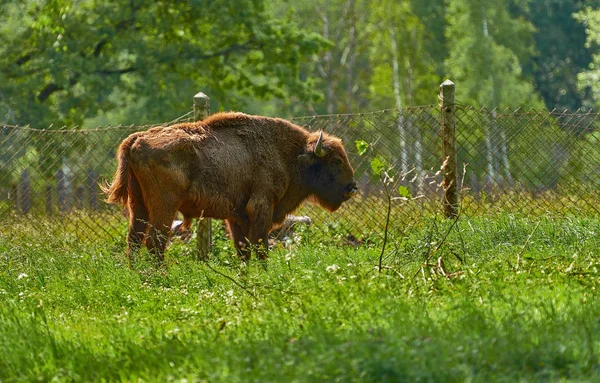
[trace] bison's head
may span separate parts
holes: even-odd
[[[343,202],[349,199],[357,193],[358,189],[356,183],[353,178],[354,171],[348,160],[348,158],[340,139],[329,135],[319,132],[310,134],[305,153],[301,155],[299,159],[305,167],[305,174],[307,185],[314,200],[328,210],[333,211],[337,210]]]

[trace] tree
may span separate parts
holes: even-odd
[[[399,107],[434,103],[437,96],[435,92],[440,82],[441,75],[438,71],[438,60],[444,56],[435,56],[440,53],[438,45],[438,51],[430,49],[430,43],[439,36],[433,35],[419,15],[415,13],[415,8],[422,6],[418,1],[413,2],[386,1],[380,3],[371,13],[372,41],[370,53],[370,63],[373,68],[373,75],[370,86],[370,96],[376,108],[388,108],[393,105]],[[442,25],[444,20],[438,20]]]
[[[508,10],[518,6],[516,0],[480,0],[476,1],[458,0],[448,0],[447,26],[446,33],[449,50],[449,56],[445,63],[447,73],[459,86],[457,90],[459,100],[490,108],[512,106],[540,106],[539,99],[534,90],[529,79],[524,76],[522,68],[526,62],[530,61],[534,53],[533,25],[522,17],[514,17]]]
[[[596,107],[600,107],[600,54],[597,53],[592,55],[592,61],[589,65],[587,70],[580,72],[577,77],[578,85],[581,90],[589,90],[593,101]],[[600,10],[587,7],[574,15],[575,19],[584,25],[587,37],[586,42],[586,47],[590,48],[600,46]]]
[[[399,150],[398,163],[400,172],[407,175],[412,167],[419,176],[423,169],[423,152],[421,127],[417,126],[411,118],[414,114],[406,111],[406,107],[422,104],[433,104],[437,97],[435,90],[441,81],[441,76],[436,73],[435,52],[430,51],[428,43],[433,36],[414,9],[424,6],[418,2],[402,2],[385,0],[372,10],[370,21],[373,29],[370,61],[373,68],[373,77],[369,88],[372,105],[377,105],[377,109],[386,109],[395,106],[397,115],[395,127],[396,132],[388,136],[398,138]]]
[[[365,95],[368,91],[369,80],[371,76],[369,57],[373,29],[369,23],[369,16],[376,4],[368,0],[307,0],[300,2],[290,2],[282,0],[270,0],[278,15],[291,14],[302,25],[330,42],[330,48],[316,55],[311,61],[304,64],[302,70],[306,77],[314,77],[318,80],[313,84],[323,94],[323,98],[310,103],[302,102],[294,102],[281,108],[285,114],[318,114],[351,113],[369,108],[369,100]]]
[[[581,92],[577,86],[577,74],[585,69],[590,64],[592,51],[584,46],[586,36],[584,25],[572,16],[583,8],[584,1],[578,0],[530,0],[529,8],[525,14],[536,29],[533,35],[537,52],[529,64],[524,65],[524,73],[532,77],[537,91],[543,99],[547,109],[569,110],[574,111],[584,106],[587,101],[585,92]]]
[[[191,95],[201,89],[211,95],[217,107],[240,105],[241,96],[249,95],[265,99],[273,96],[284,99],[294,96],[302,100],[311,100],[319,96],[308,79],[299,77],[299,64],[326,46],[325,40],[318,35],[301,30],[292,19],[275,18],[267,11],[262,0],[132,1],[83,0],[76,2],[68,0],[20,1],[5,1],[0,7],[0,58],[0,110],[13,122],[46,128],[50,123],[79,124],[101,112],[132,107],[137,108],[136,119],[136,123],[165,121],[189,111]]]
[[[498,125],[495,108],[510,107],[541,107],[542,104],[529,79],[525,78],[522,71],[523,65],[531,59],[534,53],[533,25],[522,17],[513,16],[518,12],[510,11],[520,7],[522,3],[512,0],[480,0],[476,1],[458,0],[448,0],[447,26],[446,33],[450,53],[446,63],[446,68],[449,75],[457,84],[457,98],[458,102],[487,107],[490,111],[489,120],[484,122],[478,138],[485,142],[485,171],[488,185],[504,181],[511,183],[512,179],[507,146],[507,128]]]

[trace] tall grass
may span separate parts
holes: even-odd
[[[140,258],[132,271],[127,266],[122,241],[100,246],[21,227],[0,236],[0,380],[7,381],[244,381],[503,381],[594,380],[600,373],[600,218],[530,218],[506,215],[491,218],[462,218],[455,224],[434,218],[410,226],[410,231],[398,226],[389,239],[382,273],[377,272],[380,243],[373,241],[356,248],[339,243],[321,243],[311,238],[313,228],[303,231],[300,243],[289,247],[278,246],[267,261],[239,262],[228,242],[218,238],[213,255],[207,264],[195,261],[193,245],[175,241],[167,252],[167,265],[157,267],[148,256]]]

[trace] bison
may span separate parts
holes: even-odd
[[[259,258],[266,258],[269,232],[283,223],[287,215],[297,209],[304,200],[311,199],[329,211],[335,211],[347,200],[357,193],[357,186],[353,178],[354,172],[340,139],[322,132],[311,132],[286,120],[231,112],[216,113],[200,122],[182,123],[166,127],[155,127],[143,132],[133,133],[122,141],[117,152],[118,165],[113,182],[103,188],[107,196],[107,202],[126,205],[129,213],[128,256],[131,263],[134,254],[143,244],[163,262],[165,248],[173,219],[178,211],[184,215],[183,230],[190,226],[193,217],[205,217],[225,220],[238,253],[244,259],[249,259],[251,250],[255,247]]]

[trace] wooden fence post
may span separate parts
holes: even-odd
[[[75,204],[77,209],[85,209],[86,205],[85,196],[85,187],[82,185],[78,185],[75,190]]]
[[[10,189],[10,200],[12,203],[14,209],[17,210],[19,209],[18,202],[18,183],[12,183]]]
[[[442,185],[444,194],[443,199],[444,213],[447,218],[454,218],[458,216],[459,204],[457,166],[456,136],[455,133],[456,127],[455,84],[449,80],[445,80],[440,86],[441,118],[442,146],[442,159],[445,164],[443,171],[443,178]]]
[[[52,184],[46,184],[45,189],[45,194],[44,192],[45,198],[45,202],[46,214],[50,217],[53,213],[53,188]]]
[[[97,186],[99,177],[98,172],[93,169],[88,169],[85,182],[86,183],[87,193],[89,201],[89,205],[90,209],[96,211],[100,210],[100,205],[98,199]]]
[[[31,183],[29,171],[26,169],[22,171],[17,190],[17,195],[16,193],[17,200],[17,204],[18,208],[21,213],[25,214],[29,212],[32,206],[31,189]]]
[[[58,209],[60,213],[65,213],[69,211],[70,207],[70,202],[71,196],[68,187],[67,175],[65,173],[62,169],[58,169],[55,174],[57,191]]]
[[[204,260],[208,259],[211,246],[212,229],[211,224],[211,219],[202,217],[197,220],[197,243],[199,259]],[[194,120],[198,121],[207,117],[210,113],[210,100],[208,96],[200,92],[193,97],[193,112]]]

